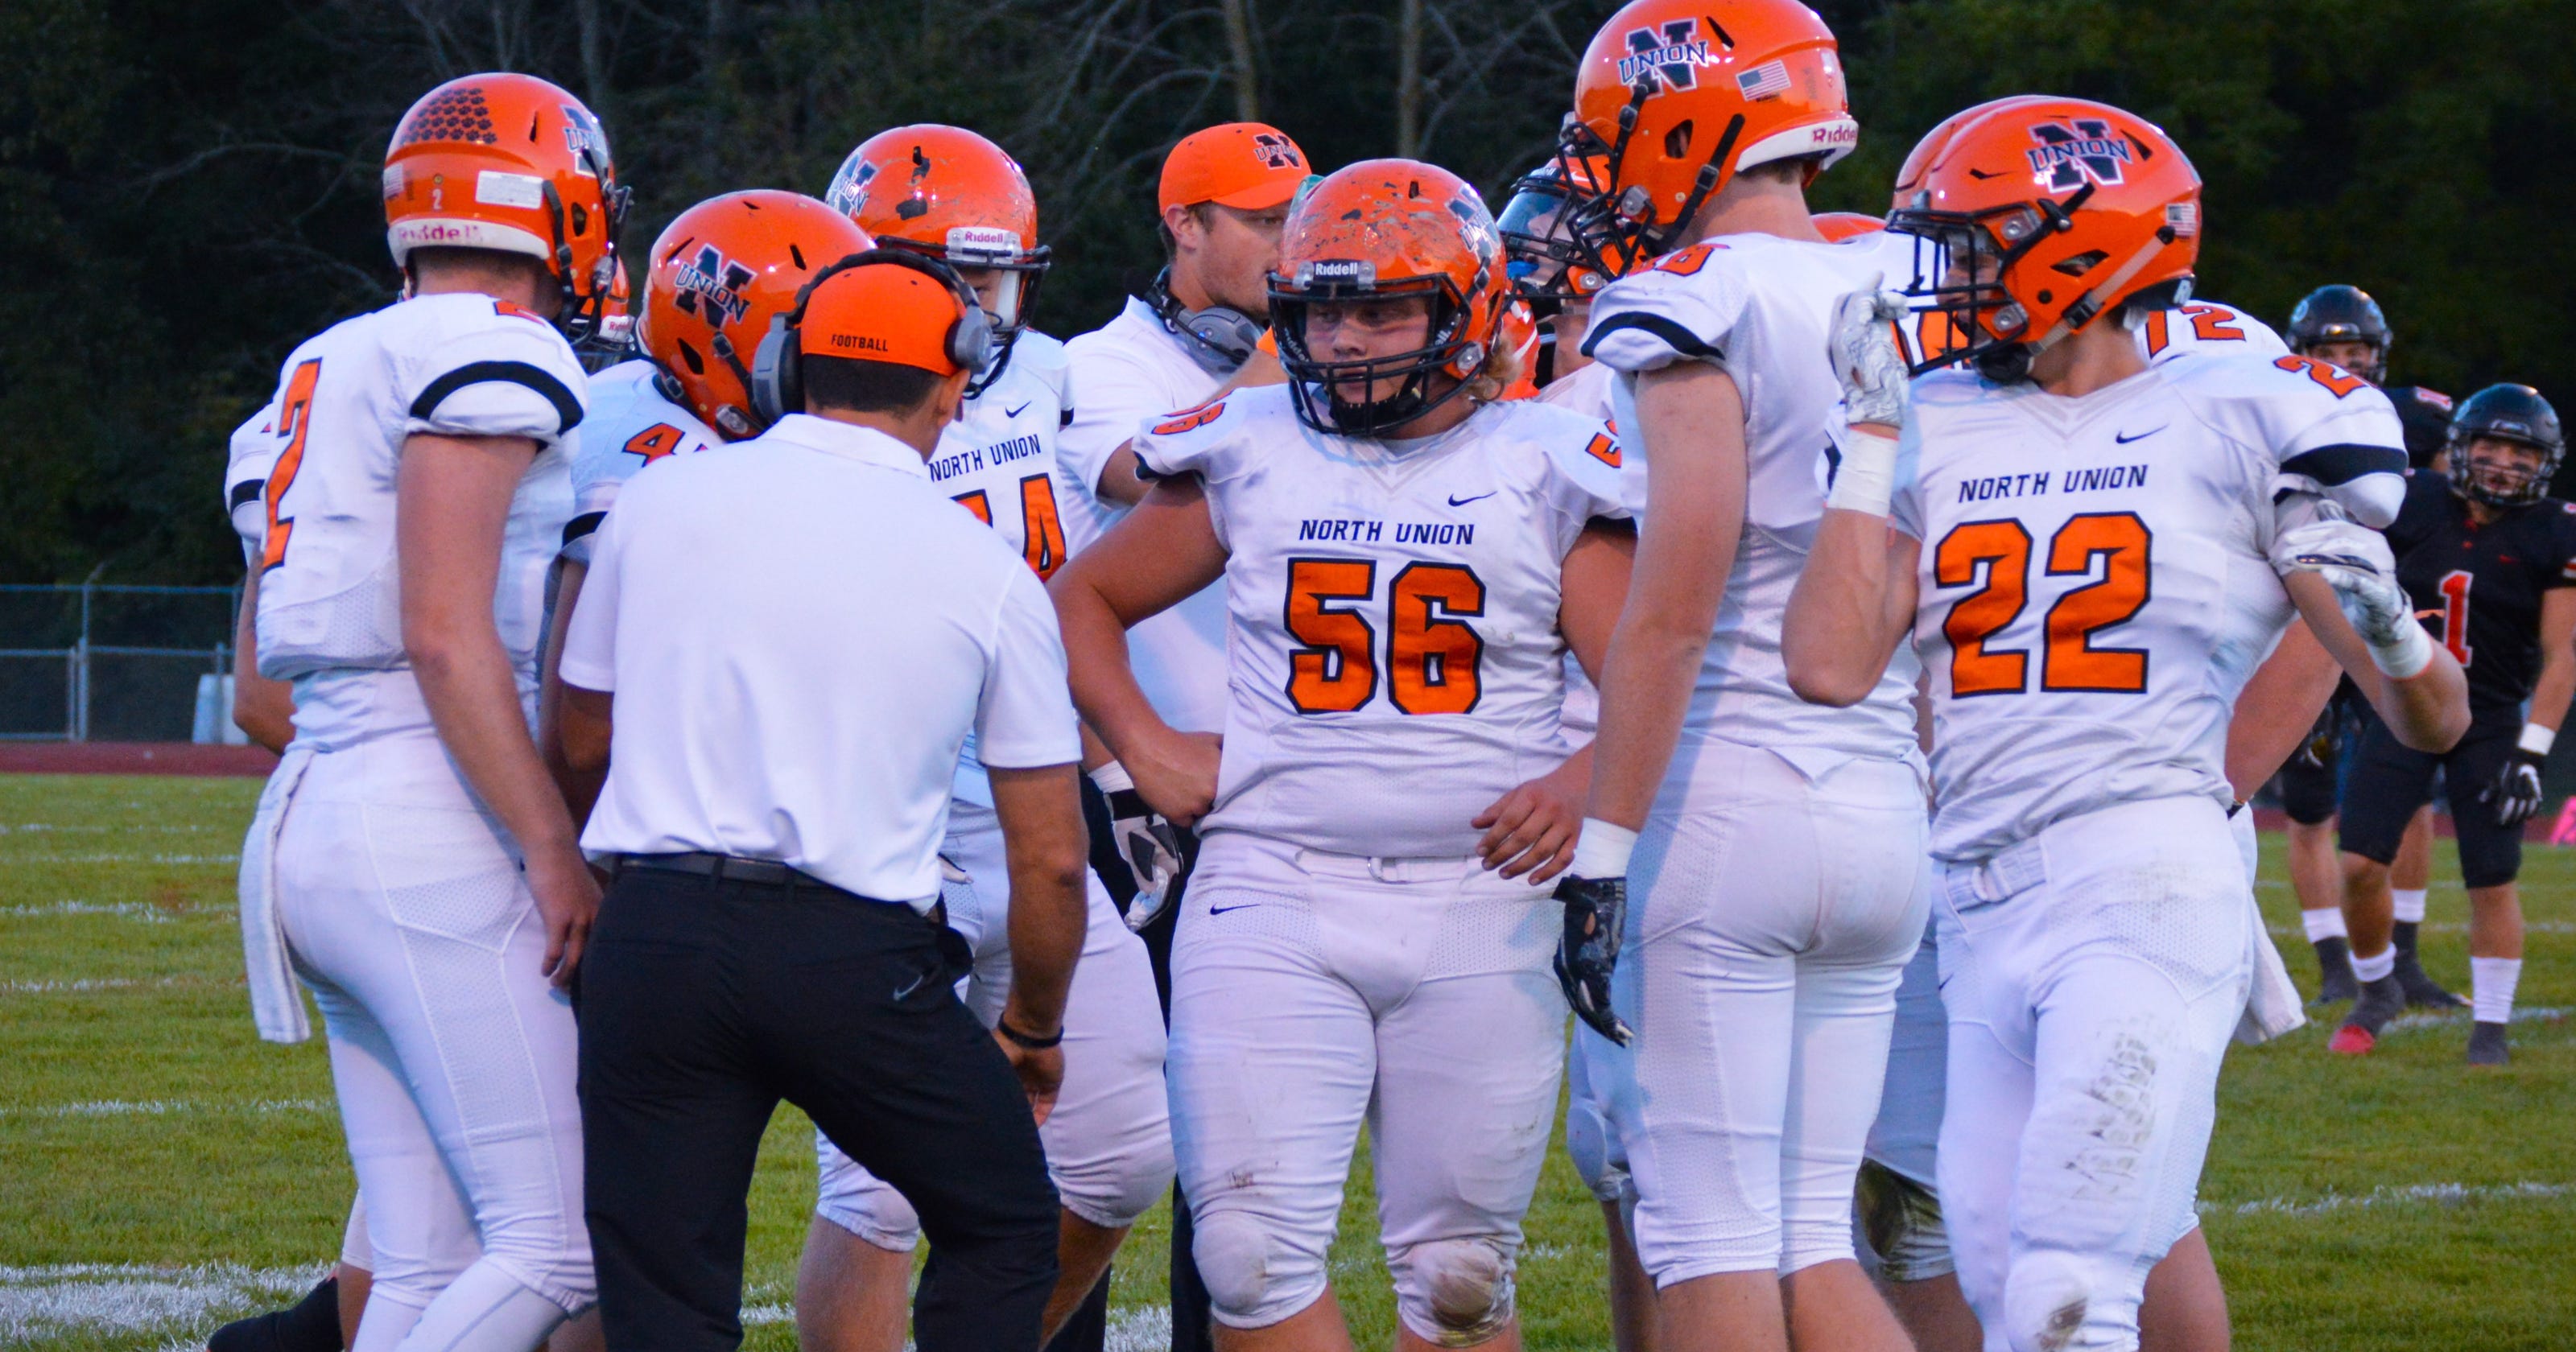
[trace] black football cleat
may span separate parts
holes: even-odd
[[[2319,992],[2310,1003],[2319,1004],[2349,1001],[2357,997],[2359,987],[2350,967],[2348,940],[2342,936],[2331,936],[2312,942],[2320,968],[2321,984]]]
[[[2467,1062],[2474,1066],[2506,1066],[2510,1060],[2506,1023],[2478,1021],[2473,1023],[2467,1050]]]
[[[2339,1054],[2360,1055],[2373,1051],[2380,1031],[2405,1010],[2404,992],[2394,974],[2378,980],[2361,983],[2360,993],[2342,1024],[2329,1039],[2329,1051]]]
[[[2460,1009],[2469,1007],[2470,1001],[2441,986],[2426,974],[2413,954],[2400,954],[2393,974],[2400,983],[2408,1007],[2426,1009]]]
[[[325,1278],[294,1307],[256,1315],[225,1325],[208,1338],[208,1352],[342,1352],[343,1346],[338,1309],[338,1288],[336,1274]]]

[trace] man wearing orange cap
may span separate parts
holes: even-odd
[[[942,262],[875,249],[823,270],[763,340],[751,365],[753,405],[770,430],[717,456],[664,456],[633,476],[602,526],[561,659],[563,756],[576,772],[607,774],[582,849],[613,876],[585,970],[580,1080],[605,1333],[616,1348],[726,1352],[737,1346],[746,1196],[762,1131],[779,1099],[797,1103],[849,1157],[909,1199],[933,1248],[915,1302],[920,1349],[1035,1349],[1056,1270],[1057,1205],[1037,1131],[1061,1083],[1064,997],[1084,934],[1086,838],[1075,777],[1080,750],[1061,643],[1043,586],[1017,553],[932,485],[926,462],[992,352],[990,324],[970,289]],[[1011,989],[990,1032],[956,997],[963,947],[934,917],[953,773],[970,732],[986,768],[1011,880]]]

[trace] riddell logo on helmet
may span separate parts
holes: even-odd
[[[1857,144],[1858,130],[1856,123],[1847,119],[1842,119],[1834,122],[1813,127],[1809,131],[1810,146],[1825,147]]]
[[[1697,67],[1713,64],[1709,40],[1693,38],[1697,19],[1681,19],[1667,22],[1660,27],[1630,30],[1623,38],[1630,54],[1618,61],[1619,82],[1630,87],[1654,83],[1659,77],[1666,90],[1685,90],[1697,87]]]
[[[2054,122],[2038,123],[2029,129],[2030,136],[2041,144],[2025,152],[2033,172],[2043,176],[2043,186],[2054,192],[2080,188],[2088,178],[2103,186],[2122,184],[2125,166],[2133,161],[2133,148],[2126,137],[2118,135],[2107,120],[2078,118],[2070,125]]]

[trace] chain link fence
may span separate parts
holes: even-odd
[[[139,741],[230,740],[228,685],[239,587],[0,584],[0,740]]]

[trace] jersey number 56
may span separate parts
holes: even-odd
[[[1466,619],[1484,615],[1485,586],[1470,567],[1414,561],[1401,568],[1386,591],[1384,659],[1389,701],[1404,714],[1461,714],[1473,711],[1481,695],[1480,666],[1484,643]],[[1299,713],[1353,712],[1374,698],[1379,685],[1378,634],[1363,610],[1376,597],[1378,564],[1374,560],[1295,558],[1289,560],[1283,624],[1300,645],[1290,651],[1286,694]]]

